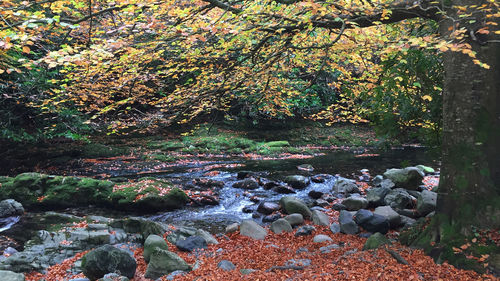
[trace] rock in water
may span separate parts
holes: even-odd
[[[7,199],[0,202],[0,218],[2,218],[12,216],[19,216],[23,214],[24,213],[24,209],[21,203],[18,202],[12,199]]]
[[[399,188],[403,188],[411,190],[417,190],[422,183],[423,178],[425,174],[419,168],[413,167],[409,167],[402,169],[390,169],[385,172],[384,176],[389,179]]]
[[[156,235],[149,235],[146,240],[144,244],[144,250],[143,255],[146,262],[149,262],[150,258],[150,256],[154,251],[157,248],[168,250],[168,245],[164,239],[160,236]]]
[[[272,214],[274,212],[279,210],[280,209],[280,205],[276,203],[272,202],[261,202],[257,208],[257,210],[258,212],[263,214],[266,215]]]
[[[240,234],[258,240],[264,240],[267,235],[267,231],[262,227],[252,220],[245,220],[241,223],[240,228]]]
[[[338,178],[335,183],[332,190],[338,193],[358,193],[359,189],[354,180],[352,180],[344,178]]]
[[[377,232],[369,237],[365,243],[363,247],[363,250],[366,250],[375,249],[381,246],[382,245],[391,244],[391,242],[382,234]]]
[[[258,183],[255,179],[251,178],[248,178],[243,180],[235,182],[233,185],[234,188],[239,188],[249,190],[260,188]]]
[[[293,176],[288,176],[284,179],[284,183],[285,182],[291,186],[293,188],[298,189],[302,189],[308,186],[310,182],[308,178],[300,175],[291,175]]]
[[[155,279],[159,278],[172,272],[180,270],[181,271],[190,271],[192,267],[176,254],[167,250],[156,248],[156,250],[151,254],[150,261],[147,267],[145,275],[146,278]]]
[[[290,196],[285,196],[280,199],[280,203],[283,209],[289,214],[297,213],[302,214],[304,218],[311,218],[312,214],[312,213],[305,203],[301,200],[296,197]]]
[[[116,273],[130,278],[134,277],[137,265],[135,259],[129,255],[126,251],[116,248],[110,245],[104,245],[86,254],[82,259],[82,270],[85,276],[92,280],[96,280],[109,273]]]

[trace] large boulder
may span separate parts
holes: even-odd
[[[369,237],[365,243],[363,247],[363,250],[367,250],[376,249],[381,246],[384,245],[391,244],[390,240],[386,238],[383,234],[377,232]]]
[[[328,226],[330,225],[330,221],[328,215],[318,210],[313,210],[312,213],[312,220],[315,225],[324,226]]]
[[[374,233],[377,232],[381,232],[379,233],[385,234],[389,231],[390,227],[390,225],[388,219],[383,216],[376,214],[375,214],[361,224],[360,224],[366,231]]]
[[[359,188],[355,182],[356,181],[344,178],[338,178],[335,183],[333,187],[333,191],[339,193],[346,193],[344,194],[351,193],[357,193],[359,192]]]
[[[108,273],[116,273],[130,278],[134,277],[137,265],[135,259],[127,252],[109,245],[104,245],[87,253],[82,259],[82,270],[85,276],[91,280],[96,280]]]
[[[366,198],[368,201],[370,206],[379,206],[384,204],[384,199],[387,194],[391,191],[391,189],[386,187],[378,187],[376,188],[370,188],[366,193]]]
[[[257,240],[264,240],[267,235],[267,230],[266,230],[255,222],[256,221],[250,220],[245,220],[241,223],[240,228],[240,234],[254,239]]]
[[[170,273],[176,271],[190,271],[192,267],[176,254],[167,250],[156,248],[156,250],[151,254],[150,261],[147,267],[145,275],[146,278],[157,279]]]
[[[296,197],[290,196],[285,196],[280,199],[280,203],[285,212],[289,214],[297,213],[302,214],[304,218],[311,218],[312,214],[312,213],[305,203],[301,200]]]
[[[350,211],[355,211],[366,208],[368,205],[368,201],[366,198],[359,196],[352,196],[347,198],[342,201],[342,205],[343,205]]]
[[[353,220],[353,216],[350,212],[343,210],[341,210],[339,215],[339,219],[338,219],[340,227],[340,232],[347,234],[355,234],[359,232],[359,228],[355,221]]]
[[[298,189],[302,189],[306,187],[310,184],[310,182],[308,178],[300,175],[291,175],[293,176],[289,176],[285,177],[284,182],[285,182],[293,188]]]
[[[250,190],[259,188],[259,184],[258,183],[255,179],[251,178],[246,178],[246,179],[239,181],[235,182],[232,186],[235,188]]]
[[[270,229],[273,232],[277,234],[279,234],[282,232],[290,232],[292,231],[292,227],[290,223],[286,220],[284,219],[278,219],[271,224]]]
[[[399,188],[403,188],[411,190],[417,190],[422,183],[423,178],[425,174],[419,168],[413,167],[409,167],[402,169],[390,169],[385,172],[384,176],[389,179]]]
[[[401,224],[401,219],[400,215],[389,206],[379,206],[381,207],[377,207],[374,211],[374,214],[380,215],[388,219],[391,228],[395,228],[400,226]]]
[[[359,225],[363,224],[365,222],[373,216],[373,214],[371,211],[364,209],[359,209],[354,216],[354,221]]]
[[[417,209],[418,213],[424,216],[430,213],[436,209],[437,197],[437,193],[427,190],[423,190],[419,195],[417,199]]]
[[[7,199],[0,202],[0,218],[8,217],[13,216],[19,216],[23,214],[24,213],[24,209],[21,203],[18,202],[12,199]]]
[[[10,271],[0,270],[0,280],[5,281],[24,281],[25,279],[24,275],[21,273],[17,273]]]
[[[165,250],[168,250],[168,245],[165,240],[161,236],[155,235],[149,235],[145,241],[144,246],[144,250],[143,255],[146,262],[149,262],[150,258],[150,255],[158,248]]]
[[[392,207],[394,209],[404,209],[410,206],[413,200],[413,198],[406,190],[399,188],[392,190],[385,196],[384,201],[385,204]]]

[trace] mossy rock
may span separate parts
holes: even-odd
[[[96,143],[92,143],[84,146],[82,150],[82,157],[89,158],[106,158],[113,157],[121,155],[125,155],[129,153],[129,149],[124,147],[114,147]]]
[[[382,234],[377,232],[369,237],[366,241],[363,247],[363,250],[367,250],[376,249],[383,245],[388,245],[392,244],[388,238],[387,238]]]
[[[273,141],[265,143],[265,145],[271,148],[272,147],[286,147],[290,146],[290,143],[287,141]]]
[[[2,183],[2,191],[0,195],[0,199],[6,199],[10,198],[20,202],[23,206],[28,208],[38,203],[37,199],[44,194],[48,177],[47,175],[36,173],[23,173],[10,180],[6,182]]]
[[[110,205],[110,201],[109,197],[111,194],[113,189],[114,183],[110,181],[105,181],[89,178],[67,177],[57,177],[48,183],[48,189],[45,194],[45,198],[41,202],[42,205],[50,207],[73,207],[91,205],[105,206]]]

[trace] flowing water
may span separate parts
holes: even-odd
[[[437,168],[439,164],[424,148],[408,147],[405,148],[367,154],[356,154],[352,152],[340,151],[333,151],[317,157],[306,159],[265,160],[257,160],[238,162],[245,165],[239,168],[225,169],[215,176],[202,176],[207,170],[200,166],[196,171],[192,171],[192,167],[187,171],[179,171],[167,174],[158,174],[157,177],[166,178],[173,182],[182,184],[189,182],[194,178],[207,178],[224,182],[224,185],[219,192],[220,204],[216,206],[194,207],[153,215],[148,218],[174,224],[201,227],[217,232],[230,223],[238,222],[253,215],[242,212],[243,208],[255,204],[250,200],[251,196],[263,197],[265,201],[272,201],[277,202],[283,195],[261,188],[247,191],[231,187],[237,180],[237,172],[242,170],[256,172],[261,176],[268,179],[278,181],[287,175],[301,174],[307,176],[319,174],[328,174],[324,183],[313,183],[293,195],[308,201],[308,193],[312,190],[323,192],[329,192],[338,176],[355,179],[363,174],[359,171],[366,168],[371,176],[383,173],[387,169],[422,164]],[[298,171],[297,166],[302,164],[311,164],[314,168],[313,172]],[[231,164],[236,162],[229,160],[227,161],[218,161],[217,164]]]

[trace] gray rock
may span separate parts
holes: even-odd
[[[251,178],[246,178],[246,179],[239,181],[235,182],[233,185],[234,188],[238,188],[243,189],[250,190],[259,188],[259,184],[258,183],[255,179]]]
[[[223,269],[225,271],[231,271],[235,269],[236,269],[236,267],[231,261],[225,260],[221,260],[217,265],[217,267]]]
[[[323,226],[327,226],[330,225],[330,221],[328,215],[320,211],[316,210],[315,210],[313,211],[312,212],[312,220],[315,225]]]
[[[416,220],[412,218],[406,216],[400,215],[401,221],[401,225],[406,228],[412,226],[416,223]]]
[[[359,189],[354,180],[352,180],[344,178],[338,178],[335,183],[332,190],[338,193],[355,193],[359,192]]]
[[[145,241],[144,246],[144,250],[143,255],[146,262],[149,262],[151,254],[155,251],[156,247],[164,250],[168,250],[168,245],[165,240],[161,236],[155,235],[149,235]]]
[[[332,242],[333,241],[329,236],[321,234],[316,235],[313,239],[313,242],[316,243]]]
[[[340,247],[340,246],[336,244],[330,244],[330,245],[322,247],[319,248],[320,252],[326,254],[324,253],[329,253],[333,250],[341,248]]]
[[[24,281],[25,279],[24,275],[20,273],[16,273],[11,271],[1,270],[0,271],[0,280],[5,281]]]
[[[305,203],[301,200],[296,197],[292,196],[285,196],[280,199],[280,203],[283,209],[289,214],[297,213],[302,214],[304,218],[310,218],[312,215],[312,213]]]
[[[288,221],[292,227],[300,225],[304,223],[304,220],[303,215],[298,213],[293,213],[295,214],[291,214],[284,217],[284,219]]]
[[[419,169],[415,167],[410,167],[402,169],[390,169],[385,172],[384,176],[394,182],[395,186],[399,188],[403,188],[411,190],[418,190],[418,188],[421,184],[424,176],[424,173]]]
[[[355,234],[359,232],[359,228],[358,226],[353,219],[353,215],[349,212],[344,210],[341,210],[339,215],[339,219],[340,231],[341,232],[345,234]]]
[[[296,193],[294,189],[292,187],[285,185],[278,185],[274,187],[271,190],[277,193],[284,194],[291,194]]]
[[[374,186],[378,186],[383,180],[384,179],[382,175],[377,175],[372,179],[372,183]]]
[[[342,201],[342,205],[346,206],[347,210],[352,211],[356,211],[368,207],[368,200],[362,197],[354,196],[355,197],[350,197],[345,199]]]
[[[382,234],[377,232],[369,237],[365,243],[363,247],[363,250],[367,250],[376,249],[382,245],[391,244],[391,242]]]
[[[364,209],[359,209],[354,216],[354,221],[359,225],[363,224],[365,222],[373,216],[373,214],[371,211]]]
[[[305,225],[300,227],[299,227],[295,234],[295,236],[304,236],[311,235],[313,231],[317,230],[315,228],[315,227],[309,225]]]
[[[88,224],[87,229],[90,230],[95,230],[93,231],[100,230],[108,230],[108,225],[106,224]]]
[[[276,203],[272,202],[262,202],[258,205],[257,212],[267,215],[268,215],[280,209],[280,205]]]
[[[228,225],[225,230],[225,233],[230,233],[238,231],[239,227],[238,223],[235,223]]]
[[[18,202],[12,199],[7,199],[0,202],[0,218],[12,216],[19,216],[23,214],[24,214],[24,209],[21,203]]]
[[[179,239],[175,244],[178,249],[182,251],[190,252],[196,249],[203,249],[207,248],[207,243],[206,241],[203,237],[195,235],[193,236],[188,237],[185,239]]]
[[[272,231],[277,234],[279,234],[282,232],[290,232],[292,231],[292,227],[290,223],[286,220],[284,219],[278,219],[271,224],[270,229]]]
[[[215,245],[220,243],[215,239],[215,237],[206,231],[202,229],[198,229],[195,234],[196,235],[203,237],[208,245]]]
[[[385,196],[384,200],[385,204],[390,206],[394,209],[404,209],[411,205],[412,199],[413,198],[406,190],[399,188],[392,190]]]
[[[386,187],[378,187],[376,188],[370,188],[368,191],[367,189],[366,198],[371,206],[379,206],[384,204],[384,199],[387,194],[391,191],[391,189]]]
[[[135,259],[127,252],[109,245],[104,245],[86,254],[82,259],[82,270],[85,276],[92,280],[98,279],[109,273],[118,273],[129,278],[133,278],[134,277],[137,265]]]
[[[256,221],[250,220],[245,220],[241,223],[240,228],[240,234],[258,240],[264,240],[267,235],[267,230],[266,230],[255,222]]]
[[[341,232],[340,231],[340,225],[337,223],[333,223],[330,225],[330,229],[333,234]]]
[[[379,188],[386,188],[393,189],[395,187],[395,183],[393,182],[391,181],[393,180],[388,179],[384,179],[376,186]]]
[[[262,222],[266,223],[267,222],[273,222],[277,220],[278,219],[282,218],[282,214],[278,213],[274,214],[265,216],[262,218]]]
[[[360,225],[367,231],[372,233],[379,232],[385,234],[389,231],[390,227],[390,226],[389,222],[387,218],[377,214],[374,214],[374,215]]]
[[[377,214],[383,216],[388,219],[391,228],[396,228],[400,226],[401,224],[401,220],[400,215],[389,206],[379,206],[381,207],[377,207],[374,211],[374,214]]]
[[[293,176],[289,176],[285,177],[284,182],[285,182],[291,186],[293,188],[298,189],[302,189],[308,186],[310,182],[308,178],[300,175],[291,175]]]
[[[251,274],[252,273],[258,271],[254,269],[240,269],[240,273],[243,275]]]
[[[437,197],[437,193],[427,190],[423,190],[420,194],[417,199],[417,211],[423,216],[424,216],[430,213],[436,209]]]
[[[167,250],[156,248],[154,252],[150,255],[150,261],[147,267],[145,275],[146,278],[156,279],[173,272],[178,270],[183,271],[191,271],[191,266],[184,261],[184,260],[174,253]]]
[[[97,280],[99,281],[129,281],[129,278],[120,275],[115,273],[111,273],[104,275],[104,277],[100,279]]]

